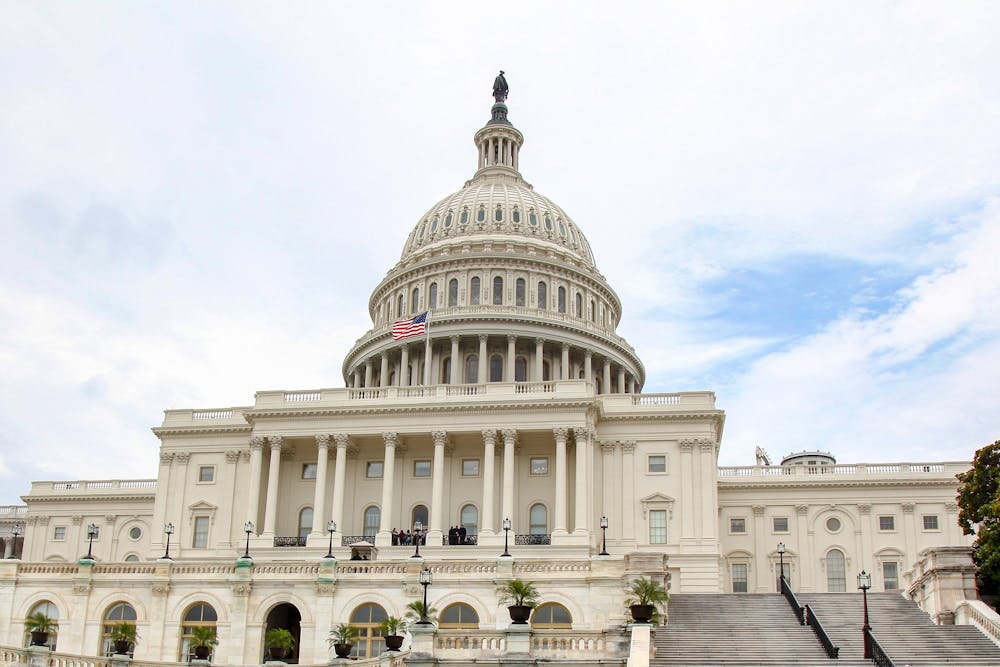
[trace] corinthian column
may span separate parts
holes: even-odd
[[[246,517],[251,522],[257,527],[259,533],[258,518],[261,484],[262,452],[264,444],[264,438],[260,436],[254,436],[250,438],[250,468],[249,493]]]
[[[267,537],[274,537],[277,505],[282,440],[282,436],[267,436],[270,448],[270,455],[268,485],[266,495],[266,501],[264,527],[263,535]]]
[[[563,427],[558,427],[553,429],[556,447],[555,466],[556,470],[555,503],[555,510],[553,534],[565,534],[567,530],[567,494],[568,490],[567,477],[567,458],[566,445],[568,429]]]
[[[484,429],[482,433],[484,442],[482,511],[480,534],[492,535],[495,531],[494,515],[495,491],[495,445],[497,433],[496,429]]]
[[[502,519],[511,519],[512,523],[515,519],[514,514],[514,450],[516,442],[516,431],[512,429],[506,429],[502,431],[502,436],[504,441],[503,464],[504,475],[503,480],[502,509]],[[517,528],[515,523],[515,533]]]
[[[317,461],[317,469],[314,492],[312,536],[323,536],[325,529],[324,522],[326,498],[325,500],[328,457],[329,434],[318,434],[316,438],[318,452]]]
[[[337,523],[338,531],[343,532],[347,527],[343,525],[343,511],[345,492],[347,450],[350,443],[349,435],[343,434],[335,434],[334,439],[336,443],[336,454],[333,495],[331,511],[331,519]]]
[[[587,512],[587,483],[590,454],[590,431],[585,428],[574,428],[576,465],[575,472],[575,498],[574,521],[574,533],[583,534],[589,533],[589,518]]]
[[[386,432],[382,434],[385,444],[381,506],[380,511],[380,530],[376,537],[376,545],[381,546],[391,546],[391,529],[393,525],[394,483],[395,457],[395,450],[398,443],[398,434],[394,432]]]
[[[434,444],[432,471],[432,494],[430,512],[430,524],[428,536],[429,544],[439,544],[442,533],[443,514],[444,466],[444,450],[448,434],[444,431],[435,431],[431,433]]]

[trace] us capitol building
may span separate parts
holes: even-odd
[[[441,661],[474,645],[487,657],[501,650],[510,620],[497,588],[513,576],[536,583],[541,598],[530,624],[532,656],[558,660],[580,647],[595,657],[608,654],[627,621],[626,585],[641,575],[663,581],[673,594],[775,592],[780,562],[795,592],[857,591],[853,578],[863,569],[873,573],[873,590],[898,590],[924,602],[929,614],[949,614],[948,602],[919,575],[934,553],[964,554],[966,583],[973,568],[957,520],[955,475],[969,468],[966,462],[840,464],[831,454],[807,450],[773,462],[760,449],[755,466],[719,467],[725,417],[712,392],[644,393],[645,371],[636,350],[615,331],[622,315],[622,302],[599,270],[585,234],[561,207],[536,191],[520,174],[523,136],[508,120],[504,89],[487,124],[474,134],[476,168],[470,180],[422,214],[403,243],[401,257],[370,295],[371,325],[342,363],[345,387],[257,391],[252,405],[168,410],[155,432],[161,443],[155,480],[34,481],[23,506],[0,508],[0,530],[7,559],[0,563],[0,645],[26,646],[25,617],[40,609],[59,620],[49,644],[60,654],[99,656],[109,653],[109,628],[119,620],[137,625],[136,661],[186,662],[190,656],[189,634],[199,624],[218,628],[213,663],[237,665],[260,663],[267,628],[288,627],[299,640],[290,661],[323,665],[330,657],[326,636],[333,625],[350,622],[362,631],[354,655],[375,656],[383,650],[376,623],[426,594],[440,616],[434,646]],[[392,325],[427,311],[426,333],[395,341]],[[427,532],[418,554],[404,535],[419,523]],[[418,572],[432,570],[434,583],[422,589]],[[571,644],[546,641],[545,637],[571,637]]]

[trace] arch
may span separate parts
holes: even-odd
[[[525,306],[526,292],[526,281],[522,278],[517,278],[515,282],[515,305],[521,307]]]
[[[419,504],[414,506],[411,512],[411,519],[409,528],[412,530],[415,529],[416,521],[420,521],[424,529],[427,529],[429,525],[429,512],[427,506],[422,504]]]
[[[430,283],[428,294],[428,310],[434,310],[437,306],[437,300],[438,286],[437,282]]]
[[[529,510],[529,534],[534,535],[541,535],[548,534],[547,513],[547,506],[543,503],[534,503]]]
[[[478,354],[471,354],[466,357],[464,373],[464,382],[468,384],[475,384],[479,382],[478,373],[478,363],[479,359]]]
[[[515,373],[514,382],[523,382],[527,381],[527,359],[522,356],[515,357]]]
[[[459,286],[458,279],[454,278],[449,281],[448,294],[448,307],[456,307],[458,304],[458,291],[459,293],[458,284]]]
[[[445,607],[438,617],[439,621],[438,626],[443,629],[478,629],[480,621],[479,615],[472,606],[463,602],[456,602]]]
[[[379,507],[375,505],[371,505],[366,507],[363,513],[363,534],[365,539],[374,538],[378,531],[380,526],[381,512]]]
[[[217,628],[218,616],[214,606],[204,601],[197,601],[187,607],[181,617],[181,627],[179,651],[179,662],[189,662],[195,658],[194,648],[191,644],[191,637],[196,627]],[[208,659],[211,660],[215,649],[210,646],[210,653]]]
[[[837,548],[832,548],[826,553],[825,562],[825,566],[827,577],[827,588],[828,592],[846,592],[846,559],[843,551]]]
[[[48,638],[45,644],[50,650],[56,650],[59,628],[60,613],[57,605],[47,598],[36,602],[29,610],[26,616],[29,616],[39,612],[44,614],[52,620],[52,628],[48,634]],[[31,633],[25,628],[24,637],[24,646],[30,645],[31,641]]]
[[[129,552],[131,553],[126,554],[124,558],[124,562],[139,562],[140,560],[139,555],[133,552]]]
[[[122,624],[136,626],[138,618],[135,608],[128,602],[119,600],[108,607],[102,615],[102,654],[110,656],[116,652],[111,636],[115,626]],[[135,647],[131,644],[127,655],[131,656]]]
[[[372,602],[366,602],[355,608],[350,615],[350,624],[359,631],[351,653],[352,657],[363,658],[375,657],[382,652],[381,648],[383,643],[380,623],[388,617],[386,610],[379,604]]]
[[[489,365],[489,375],[488,382],[503,382],[503,359],[501,355],[497,354],[493,354],[490,358]]]
[[[546,629],[572,629],[572,616],[566,607],[556,602],[546,602],[535,608],[531,618],[531,626],[535,628]]]
[[[540,280],[537,287],[537,308],[541,310],[547,310],[547,284]]]
[[[481,289],[481,279],[477,276],[475,276],[470,279],[470,299],[469,301],[470,305],[480,305]]]
[[[301,539],[307,538],[311,531],[312,527],[314,512],[312,506],[306,506],[301,509],[298,515],[298,524],[297,537]]]
[[[583,319],[583,300],[582,295],[578,292],[575,296],[575,317]]]
[[[564,287],[560,286],[557,291],[557,308],[559,313],[566,313],[566,291]]]
[[[289,662],[298,662],[301,633],[302,614],[297,606],[289,602],[281,602],[269,608],[264,625],[261,641],[260,653],[263,657],[262,662],[267,659],[266,653],[267,649],[264,640],[268,631],[278,628],[287,629],[293,636],[296,642],[290,653],[284,659]]]
[[[467,532],[467,536],[476,536],[478,532],[478,525],[479,511],[475,504],[469,503],[460,508],[460,522],[461,526],[465,527]]]
[[[492,295],[492,305],[503,305],[503,277],[497,276],[493,278]]]
[[[411,293],[411,299],[410,310],[411,314],[416,314],[419,309],[419,288],[414,287]]]

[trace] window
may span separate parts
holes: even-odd
[[[557,296],[558,312],[562,313],[566,313],[566,292],[565,288],[560,286],[557,292]]]
[[[882,570],[884,586],[884,590],[889,591],[899,589],[898,568],[898,563],[894,562],[882,562]]]
[[[492,301],[493,305],[503,305],[503,279],[500,277],[494,277],[493,284]]]
[[[471,354],[466,358],[465,369],[465,382],[469,384],[474,384],[478,383],[478,354]]]
[[[838,549],[831,549],[826,556],[826,568],[829,592],[846,592],[846,575],[845,558],[843,552]]]
[[[189,662],[195,658],[194,649],[190,638],[196,627],[206,627],[216,629],[217,614],[213,607],[206,603],[200,602],[191,606],[184,614],[181,626],[181,639],[180,662]],[[213,649],[207,659],[212,660]]]
[[[495,221],[500,222],[503,220],[503,210],[501,206],[499,205],[498,204],[495,210]]]
[[[479,277],[473,277],[470,282],[470,305],[480,305],[481,287],[481,281]]]
[[[53,532],[53,540],[58,541],[62,541],[66,539],[66,526],[55,526]]]
[[[429,522],[428,517],[429,516],[428,509],[425,505],[416,505],[411,512],[411,519],[410,530],[415,529],[416,523],[419,521],[423,527],[427,531]]]
[[[548,360],[543,360],[542,369],[542,381],[551,381],[551,368],[550,364]]]
[[[591,322],[595,321],[596,317],[596,305],[594,300],[590,300],[590,307],[589,318]]]
[[[939,523],[937,515],[925,515],[922,517],[923,521],[923,529],[926,531],[939,531]]]
[[[446,216],[444,223],[444,228],[451,228],[453,221],[453,213],[450,209]]]
[[[666,544],[667,540],[667,510],[649,510],[649,544]]]
[[[397,317],[402,317],[404,309],[404,295],[400,294],[397,300]]]
[[[503,379],[503,358],[499,355],[493,355],[490,357],[489,378],[489,382],[501,382]]]
[[[547,509],[544,504],[538,503],[531,506],[529,513],[529,534],[534,535],[544,535],[548,533],[547,526]]]
[[[553,227],[552,221],[548,214],[547,213],[544,217],[544,222],[545,226],[548,231],[552,231]]]
[[[383,461],[368,461],[366,465],[366,477],[370,479],[383,478],[383,468],[384,464]]]
[[[460,224],[463,225],[467,224],[469,219],[469,213],[467,208],[464,208],[460,216]]]
[[[199,466],[198,471],[198,483],[210,483],[214,482],[215,467],[210,465],[208,466]]]
[[[842,527],[842,523],[838,518],[834,517],[829,517],[825,523],[827,531],[831,533],[836,533],[840,531]]]
[[[111,606],[104,616],[102,627],[102,652],[106,655],[112,655],[114,652],[114,644],[110,637],[114,626],[122,623],[126,623],[135,626],[137,617],[134,609],[130,604],[123,602],[118,602]],[[128,654],[131,655],[135,646],[130,646]]]
[[[477,212],[477,222],[485,222],[486,216],[485,207],[481,205]]]
[[[192,548],[206,548],[208,545],[209,516],[199,516],[194,518],[194,529],[192,543]]]
[[[127,562],[139,562],[140,558],[135,554],[130,554],[125,557],[124,561]]]
[[[471,477],[478,477],[480,474],[480,459],[462,459],[462,476]]]
[[[432,222],[431,227],[431,233],[432,235],[437,231],[439,223],[439,216],[435,216]]]
[[[537,290],[537,308],[543,310],[547,309],[547,285],[543,282],[539,282]]]
[[[549,471],[548,464],[548,457],[532,457],[530,460],[530,475],[547,475]]]
[[[376,657],[382,653],[384,642],[380,625],[388,616],[385,610],[379,605],[372,603],[366,603],[355,609],[350,618],[350,624],[358,631],[358,635],[353,642],[352,657],[365,658]]]
[[[59,612],[57,607],[51,601],[45,600],[33,606],[29,612],[29,616],[40,612],[49,617],[53,622],[52,628],[49,632],[48,640],[45,645],[51,650],[55,650],[57,641]],[[29,646],[31,639],[30,631],[25,630],[24,646]]]
[[[515,305],[523,307],[525,304],[526,284],[524,279],[518,278],[515,283]]]
[[[731,580],[733,593],[746,593],[748,590],[747,569],[747,563],[735,563],[731,565]]]
[[[441,374],[441,384],[451,384],[451,358],[447,357],[442,361]]]
[[[318,466],[317,463],[302,463],[302,479],[307,480],[315,480],[317,477]]]
[[[297,535],[300,540],[305,540],[311,532],[314,515],[313,507],[305,507],[299,512],[298,533]]]
[[[515,360],[515,382],[523,382],[527,381],[527,360],[523,357],[517,357]]]
[[[516,224],[521,223],[521,217],[519,209],[515,206],[512,211],[512,221]]]
[[[478,511],[477,507],[471,504],[463,506],[460,513],[461,519],[461,524],[466,530],[466,535],[467,537],[476,535],[478,531]]]
[[[789,533],[789,521],[787,517],[772,517],[772,532],[777,533]]]
[[[531,619],[531,626],[535,628],[546,629],[570,629],[572,626],[572,619],[568,610],[563,606],[557,603],[546,603],[537,607],[533,613]]]
[[[529,210],[529,224],[533,226],[537,226],[538,222],[537,217],[534,211],[535,210]]]
[[[895,529],[894,516],[879,516],[879,531],[894,531]]]
[[[437,298],[438,286],[436,282],[431,284],[429,288],[428,303],[428,309],[431,310],[435,309],[437,306]]]
[[[647,459],[647,471],[650,473],[666,473],[666,455],[650,455]]]
[[[411,314],[417,313],[419,308],[419,288],[413,288],[411,295],[411,309],[410,307]]]
[[[730,534],[746,534],[746,519],[741,517],[739,518],[730,518]]]
[[[445,608],[441,613],[439,617],[439,627],[447,629],[478,629],[479,619],[477,612],[470,605],[463,603],[455,603]]]
[[[413,477],[431,477],[431,460],[414,460]]]
[[[100,538],[101,531],[101,527],[96,525],[93,525],[93,539],[97,542]]]
[[[583,303],[582,296],[579,292],[575,296],[575,314],[577,318],[583,318]]]
[[[128,534],[130,539],[134,541],[139,540],[142,536],[142,530],[139,526],[135,526],[130,529]]]
[[[454,307],[458,305],[458,279],[453,279],[449,281],[448,296],[448,307]]]
[[[367,541],[371,541],[379,531],[380,525],[380,509],[375,506],[370,506],[364,510],[363,519],[363,534]]]

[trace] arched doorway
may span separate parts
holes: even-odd
[[[299,655],[301,614],[293,604],[283,603],[273,607],[268,614],[264,629],[264,635],[273,628],[281,628],[289,630],[295,639],[295,646],[291,652],[284,660],[286,663],[297,664]],[[262,645],[261,654],[264,660],[268,660],[267,651],[267,646]]]

